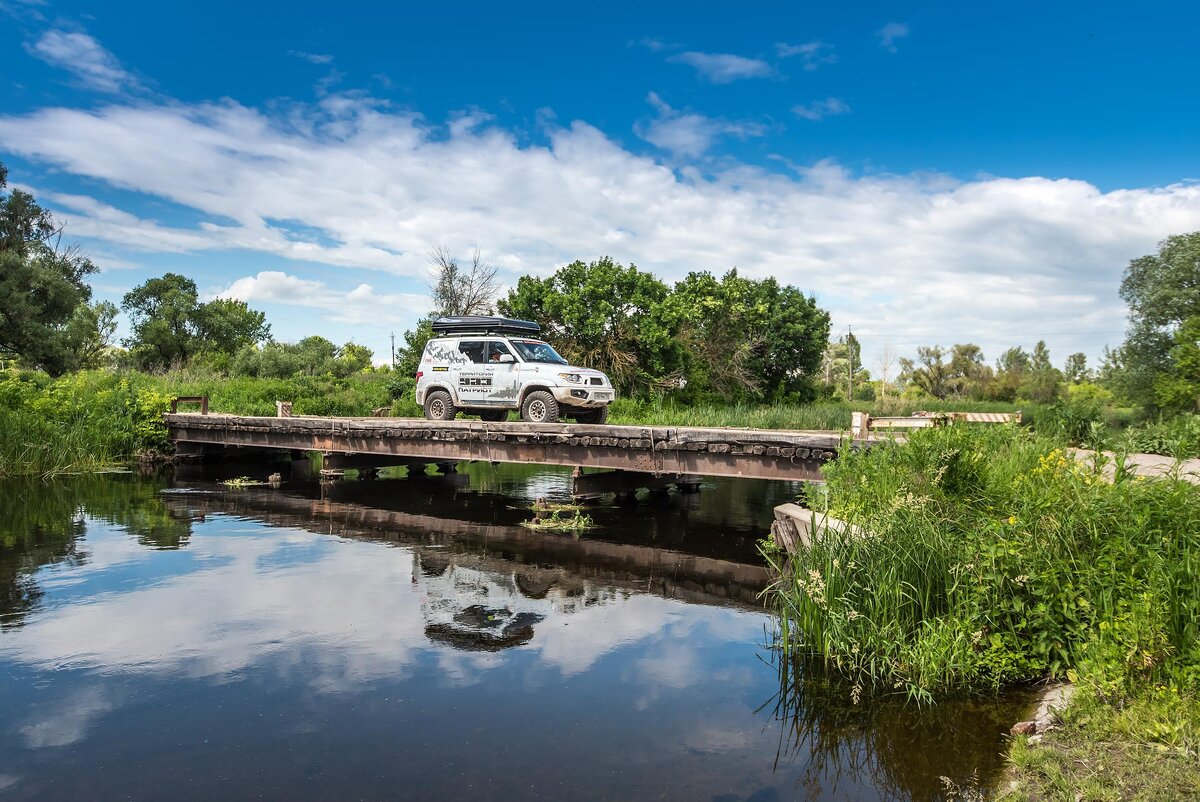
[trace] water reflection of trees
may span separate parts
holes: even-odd
[[[1003,769],[1001,734],[1019,717],[1026,702],[1022,699],[971,699],[918,707],[899,698],[864,698],[854,705],[851,686],[829,676],[820,665],[787,660],[776,654],[779,691],[758,710],[780,725],[776,768],[807,760],[799,781],[802,799],[834,798],[848,784],[852,787],[872,786],[883,800],[941,800],[947,797],[940,777],[949,777],[959,788],[987,788]]]
[[[169,510],[159,496],[157,484],[123,476],[86,476],[54,481],[8,480],[0,484],[0,628],[21,627],[29,612],[36,608],[44,595],[36,576],[40,568],[58,564],[85,565],[89,556],[81,540],[86,531],[86,518],[102,520],[125,530],[145,547],[156,549],[176,549],[186,545],[191,533],[191,521]]]

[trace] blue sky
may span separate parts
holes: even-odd
[[[238,296],[265,310],[280,340],[314,333],[368,344],[383,358],[389,331],[401,331],[426,310],[426,251],[437,243],[465,256],[475,245],[500,267],[505,281],[607,253],[674,281],[694,268],[774,276],[815,293],[842,330],[852,324],[873,357],[886,345],[904,356],[921,344],[978,341],[992,359],[1005,346],[1047,339],[1057,362],[1076,349],[1093,356],[1121,339],[1124,312],[1115,291],[1124,265],[1167,235],[1200,228],[1200,114],[1191,86],[1200,69],[1192,34],[1200,23],[1200,7],[1183,3],[911,4],[689,3],[371,5],[93,3],[0,1],[0,154],[16,184],[33,189],[105,269],[94,281],[99,297],[114,298],[146,278],[172,269],[193,276],[205,294]]]

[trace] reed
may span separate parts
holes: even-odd
[[[1141,481],[1119,470],[1113,483],[1102,478],[1099,465],[1082,464],[1064,454],[1052,441],[1016,427],[954,428],[918,431],[904,444],[889,444],[863,451],[847,449],[827,469],[830,513],[860,527],[862,536],[827,534],[790,559],[766,544],[763,553],[779,577],[766,594],[783,621],[782,645],[787,652],[815,656],[862,688],[898,692],[924,700],[956,690],[993,690],[1009,684],[1046,677],[1086,676],[1102,693],[1119,695],[1138,682],[1156,679],[1196,684],[1200,677],[1200,488],[1172,479]]]
[[[772,404],[754,405],[722,404],[676,405],[663,400],[618,399],[610,408],[610,422],[623,424],[665,426],[724,427],[834,431],[849,431],[852,411],[866,411],[878,415],[907,416],[919,411],[972,411],[1011,412],[1016,408],[1011,404],[963,401],[892,401],[886,404],[859,402],[851,403],[827,401],[804,404]],[[1026,405],[1026,413],[1033,419],[1045,417],[1045,407]]]

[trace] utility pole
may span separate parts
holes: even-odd
[[[847,346],[848,354],[848,402],[853,402],[853,385],[854,363],[854,351],[851,326],[848,324]]]
[[[395,369],[395,335],[393,331],[390,335],[391,343],[391,366],[394,371]]]

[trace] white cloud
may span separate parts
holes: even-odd
[[[1104,343],[1120,342],[1124,311],[1116,293],[1123,267],[1170,234],[1200,229],[1200,186],[1189,183],[1103,192],[1085,181],[1037,177],[956,179],[937,174],[856,176],[825,162],[783,173],[725,161],[703,173],[686,164],[675,171],[656,159],[632,153],[586,122],[547,123],[545,144],[522,145],[512,133],[479,116],[447,128],[434,127],[412,112],[392,110],[366,97],[344,94],[270,113],[233,103],[118,103],[91,110],[56,108],[0,117],[0,149],[75,175],[191,209],[205,221],[194,226],[164,225],[86,196],[46,196],[56,213],[63,209],[72,236],[89,236],[115,248],[167,253],[237,249],[325,266],[377,269],[425,280],[428,246],[439,241],[461,252],[476,243],[501,266],[506,282],[523,273],[545,275],[564,262],[608,254],[674,281],[690,270],[739,268],[750,277],[772,276],[817,294],[841,331],[850,322],[870,353],[873,337],[894,337],[902,354],[919,344],[975,340],[993,358],[1006,346],[1046,338],[1057,359],[1079,349],[1097,357]],[[678,111],[657,99],[658,118],[638,130],[679,157],[705,152],[717,135],[754,135],[753,128]]]
[[[880,41],[880,46],[884,49],[892,53],[898,52],[897,41],[908,36],[910,32],[910,28],[908,24],[902,23],[891,22],[882,27],[876,34]]]
[[[332,55],[311,53],[297,50],[290,50],[289,55],[309,62],[313,64],[322,65],[331,63],[334,57]]]
[[[641,46],[653,52],[659,52],[673,46],[668,44],[661,39],[647,36],[637,40],[630,40],[627,44],[628,47]]]
[[[732,54],[710,53],[689,51],[668,57],[667,62],[684,64],[695,69],[713,84],[727,84],[741,79],[767,77],[773,73],[771,66],[764,61],[757,59],[752,59]]]
[[[701,156],[708,151],[718,137],[727,135],[741,138],[764,135],[766,127],[758,123],[730,121],[708,117],[694,113],[675,110],[652,91],[646,101],[654,107],[658,114],[653,120],[636,124],[635,131],[639,137],[679,157],[694,158]]]
[[[363,283],[346,292],[334,290],[321,281],[303,279],[280,271],[261,271],[257,275],[239,278],[228,287],[215,293],[216,297],[241,300],[250,303],[273,303],[325,309],[330,320],[354,324],[377,323],[407,323],[425,313],[431,305],[430,299],[422,295],[403,293],[378,293],[371,285]]]
[[[826,117],[846,114],[851,111],[850,107],[843,101],[835,97],[830,97],[823,100],[815,101],[806,105],[801,104],[793,107],[792,112],[801,118],[812,121],[818,121]]]
[[[77,81],[85,87],[99,91],[113,93],[138,86],[137,80],[123,69],[116,57],[102,46],[96,39],[83,32],[52,29],[44,33],[38,41],[25,47],[30,54],[52,65],[73,73]]]
[[[838,57],[832,52],[833,46],[820,41],[811,41],[806,43],[795,45],[784,43],[776,43],[776,54],[781,58],[787,58],[799,56],[806,71],[814,71],[824,64],[836,63]]]

